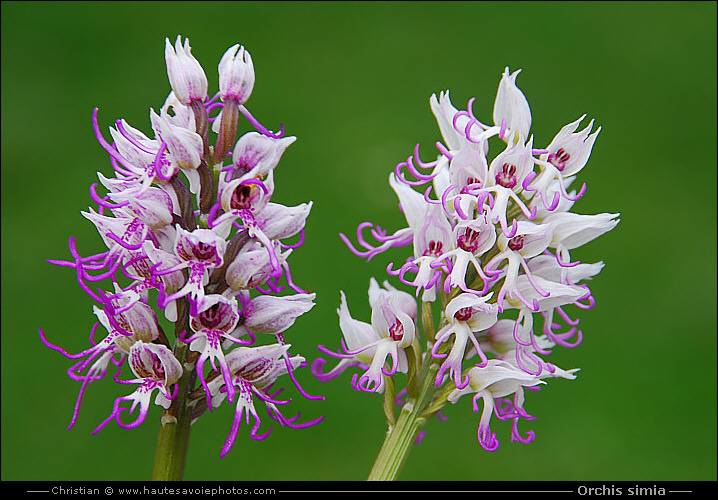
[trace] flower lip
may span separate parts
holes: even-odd
[[[493,114],[494,122],[497,126],[501,125],[503,132],[507,129],[511,134],[518,135],[519,142],[526,139],[531,125],[531,114],[529,105],[524,94],[516,85],[516,79],[520,69],[510,74],[508,66],[506,67],[500,82],[495,102]],[[504,137],[504,132],[500,135]]]

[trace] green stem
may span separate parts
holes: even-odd
[[[180,341],[176,339],[174,351],[174,355],[183,367],[183,374],[177,383],[176,396],[167,410],[163,410],[159,428],[155,460],[152,475],[152,480],[159,481],[177,481],[182,480],[184,472],[189,440],[192,409],[187,396],[193,391],[196,378],[194,367],[185,365],[190,353],[188,345]],[[188,328],[189,316],[189,306],[186,299],[181,299],[178,303],[178,319],[175,325],[175,337],[179,339],[181,335]]]
[[[194,383],[195,371],[185,369],[182,377],[178,382],[178,392],[169,409],[163,411],[158,436],[154,466],[152,476],[152,481],[177,481],[182,480],[184,471],[189,441],[191,417],[191,408],[187,403],[187,394]],[[187,352],[187,345],[178,347],[178,358],[182,364]]]
[[[426,418],[420,416],[431,400],[435,389],[434,380],[439,365],[430,361],[423,365],[419,378],[420,390],[416,398],[412,398],[403,406],[395,425],[388,430],[383,444],[368,478],[369,481],[394,481],[402,469],[415,442],[418,434],[426,422]]]

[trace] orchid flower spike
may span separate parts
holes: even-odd
[[[90,346],[73,354],[52,343],[40,328],[42,344],[73,361],[67,376],[80,385],[69,427],[75,426],[85,391],[96,381],[106,378],[123,385],[137,385],[136,391],[116,399],[109,416],[96,427],[95,434],[113,421],[127,430],[146,422],[154,403],[161,407],[160,441],[175,440],[175,444],[158,450],[158,459],[184,461],[177,450],[187,449],[189,426],[227,400],[235,409],[231,430],[220,455],[224,456],[234,443],[242,418],[255,421],[249,429],[250,437],[260,440],[258,403],[263,403],[271,420],[290,428],[304,428],[322,421],[321,417],[298,423],[298,416],[285,417],[289,400],[279,398],[284,374],[306,399],[321,399],[306,393],[298,383],[306,360],[283,339],[297,329],[295,321],[314,307],[316,296],[294,282],[289,260],[305,241],[305,226],[313,205],[312,200],[288,207],[273,199],[276,171],[287,148],[297,137],[272,132],[245,107],[255,82],[253,61],[245,47],[235,44],[226,51],[219,64],[219,90],[209,97],[207,79],[187,40],[179,36],[174,44],[165,39],[165,62],[170,85],[160,111],[149,108],[150,136],[119,118],[109,129],[109,141],[102,133],[96,107],[91,118],[97,140],[110,157],[111,172],[97,172],[98,180],[88,189],[93,205],[81,213],[99,233],[98,246],[90,255],[82,255],[74,238],[69,239],[70,258],[48,260],[52,264],[73,269],[78,284],[89,296],[96,321],[90,332]],[[170,428],[183,430],[167,437]]]
[[[596,301],[587,283],[605,267],[603,262],[589,264],[573,259],[578,249],[615,228],[620,214],[582,215],[572,211],[574,203],[587,192],[585,183],[575,191],[571,185],[586,166],[600,128],[593,131],[593,121],[579,131],[583,117],[563,127],[547,146],[537,146],[531,133],[532,115],[526,94],[516,85],[520,70],[511,72],[507,66],[500,78],[491,121],[475,117],[472,97],[464,108],[453,105],[448,90],[431,95],[428,104],[438,126],[439,138],[432,153],[421,153],[418,143],[406,160],[389,169],[389,185],[397,197],[404,223],[390,232],[369,221],[357,226],[355,242],[341,232],[340,237],[354,255],[369,260],[391,250],[393,259],[385,268],[390,278],[381,288],[373,277],[370,286],[371,322],[360,321],[351,316],[343,291],[338,310],[341,349],[333,351],[321,345],[321,354],[337,359],[333,367],[325,368],[326,360],[320,357],[312,363],[312,373],[321,381],[331,380],[348,371],[352,372],[351,385],[356,391],[384,393],[383,407],[388,427],[387,437],[369,479],[388,479],[395,473],[384,467],[407,449],[397,450],[397,442],[405,443],[408,421],[420,439],[424,434],[420,426],[434,415],[443,420],[442,408],[469,393],[476,413],[484,401],[478,432],[480,446],[494,452],[500,444],[490,425],[493,414],[498,421],[511,421],[511,440],[526,443],[534,439],[533,431],[519,432],[518,421],[534,419],[523,408],[525,390],[536,391],[550,379],[575,380],[578,369],[563,370],[548,360],[556,349],[578,347],[584,336],[575,312],[593,308]]]

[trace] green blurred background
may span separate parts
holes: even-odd
[[[111,424],[95,437],[90,434],[126,388],[102,380],[87,391],[76,427],[66,432],[79,386],[65,376],[71,362],[40,344],[37,327],[72,353],[84,349],[93,319],[90,300],[77,285],[72,271],[44,263],[46,258],[68,258],[67,238],[75,235],[83,255],[103,250],[93,226],[79,214],[91,204],[88,189],[99,171],[111,174],[108,158],[93,138],[90,117],[96,105],[103,131],[119,117],[148,133],[148,107],[160,108],[169,90],[164,63],[164,37],[188,36],[214,90],[217,84],[216,65],[227,46],[240,42],[251,52],[258,78],[248,108],[271,129],[283,122],[288,134],[298,136],[277,170],[275,200],[288,206],[314,199],[304,245],[290,258],[295,282],[317,293],[317,306],[286,335],[294,350],[313,360],[318,343],[335,349],[340,341],[336,313],[340,288],[346,291],[354,316],[368,321],[367,286],[371,274],[381,278],[388,261],[401,259],[401,251],[380,256],[368,264],[352,255],[337,237],[367,219],[393,231],[403,222],[387,174],[421,142],[425,160],[440,136],[428,104],[430,94],[447,89],[459,109],[474,95],[476,117],[490,122],[494,97],[503,68],[523,69],[517,81],[530,102],[536,145],[546,145],[561,127],[585,113],[603,127],[588,165],[579,176],[589,189],[575,207],[580,213],[621,212],[618,228],[572,254],[583,262],[606,261],[606,267],[591,286],[598,305],[580,317],[585,340],[577,350],[558,350],[548,359],[565,368],[581,367],[577,381],[554,380],[540,393],[527,395],[526,409],[538,419],[522,426],[537,433],[533,444],[510,443],[510,424],[493,424],[502,447],[495,454],[484,451],[475,440],[478,418],[467,399],[445,410],[448,422],[430,421],[424,441],[411,452],[402,480],[716,480],[716,2],[559,3],[423,2],[387,3],[2,2],[2,480],[149,479],[160,411],[155,406],[144,425],[130,432]],[[253,442],[243,424],[233,451],[220,461],[219,452],[231,425],[233,409],[227,404],[192,427],[186,480],[364,480],[386,431],[379,396],[352,391],[349,375],[321,384],[307,370],[298,377],[308,392],[327,396],[325,401],[294,400],[304,419],[327,415],[321,425],[301,431],[276,427],[267,441]]]

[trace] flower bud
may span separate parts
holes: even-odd
[[[189,40],[185,38],[184,47],[181,43],[181,36],[178,35],[174,49],[168,39],[166,39],[165,55],[168,77],[172,88],[178,100],[185,105],[190,105],[193,100],[203,101],[207,95],[208,84],[206,76],[201,66],[191,53],[191,48],[189,44]]]
[[[446,92],[440,92],[438,100],[436,94],[432,94],[430,101],[430,107],[437,121],[442,137],[450,150],[460,150],[462,143],[458,130],[464,130],[468,122],[468,117],[461,117],[457,118],[457,128],[454,127],[453,122],[458,112],[451,102],[448,89]]]
[[[531,114],[529,105],[523,93],[516,85],[516,78],[521,69],[510,74],[507,66],[501,80],[498,90],[493,112],[494,123],[503,129],[508,128],[509,134],[518,133],[518,137],[514,137],[514,141],[518,142],[525,141],[527,138],[531,123]]]
[[[223,56],[218,66],[219,74],[219,82],[220,96],[223,101],[230,99],[235,100],[240,104],[245,103],[249,98],[251,94],[255,80],[254,68],[250,54],[243,47],[237,44],[228,49]]]

